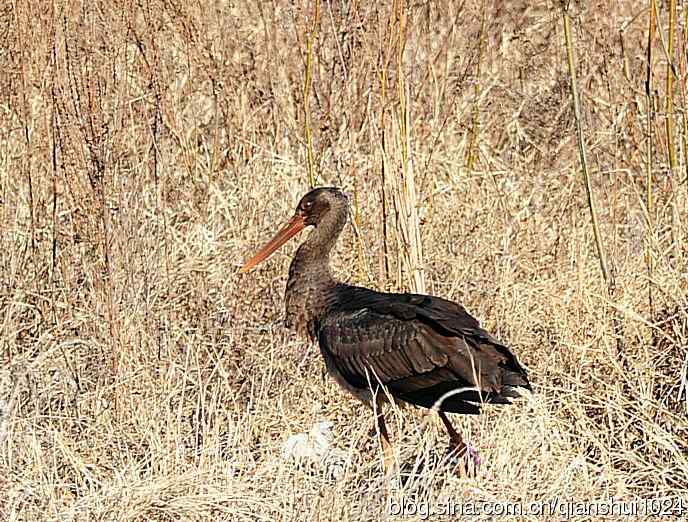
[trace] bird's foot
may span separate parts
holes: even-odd
[[[452,471],[461,477],[474,477],[481,464],[481,459],[477,450],[471,446],[461,441],[451,441],[446,454],[445,460]]]

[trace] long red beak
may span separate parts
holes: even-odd
[[[289,240],[305,228],[305,222],[303,217],[297,214],[293,216],[287,224],[266,244],[251,258],[245,263],[239,271],[241,273],[247,272],[252,268],[265,260]]]

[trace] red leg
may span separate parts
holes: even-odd
[[[458,472],[461,477],[473,474],[474,470],[480,465],[480,459],[476,451],[465,444],[461,435],[455,430],[444,412],[440,411],[438,413],[448,433],[450,441],[449,449],[451,457],[458,458]]]
[[[380,405],[376,409],[376,421],[383,453],[383,469],[385,474],[389,474],[392,469],[393,463],[393,451],[383,414]]]

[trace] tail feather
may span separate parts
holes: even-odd
[[[517,387],[510,385],[503,386],[499,393],[495,392],[482,392],[472,389],[453,392],[460,389],[456,383],[449,383],[445,382],[425,389],[399,394],[398,398],[405,402],[427,408],[436,408],[443,412],[465,414],[480,414],[482,404],[491,404],[508,405],[512,403],[512,399],[520,398],[521,396]],[[521,384],[520,388],[530,389],[530,385],[526,382],[527,387]]]

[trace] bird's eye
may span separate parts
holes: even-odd
[[[308,209],[312,207],[313,206],[313,202],[311,201],[305,201],[303,205],[304,209]]]

